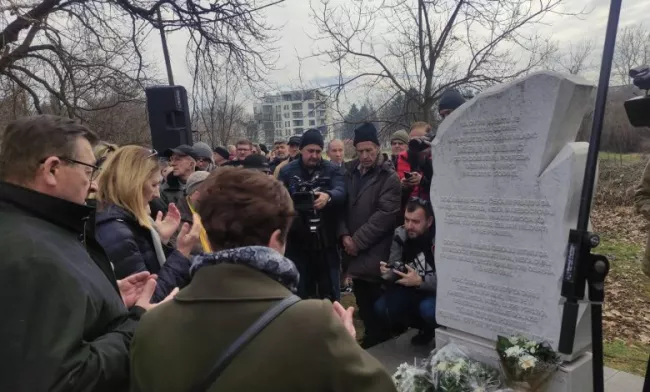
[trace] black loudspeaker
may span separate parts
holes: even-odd
[[[182,144],[192,145],[193,144],[187,93],[186,89],[182,86],[154,86],[146,89],[147,107],[153,148],[161,153],[167,149],[176,147]]]
[[[631,124],[636,127],[650,127],[650,96],[644,96],[642,97],[636,97],[626,101],[624,104],[627,114]]]

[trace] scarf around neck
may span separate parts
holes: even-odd
[[[262,246],[249,246],[224,250],[212,253],[205,253],[195,256],[190,271],[191,277],[200,269],[206,266],[216,265],[224,263],[233,264],[245,265],[256,270],[260,271],[281,284],[291,291],[296,292],[298,282],[299,282],[299,273],[294,263],[276,251],[270,248]]]

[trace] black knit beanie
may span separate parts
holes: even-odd
[[[324,143],[322,135],[320,131],[316,129],[310,129],[303,133],[300,145],[300,149],[304,148],[305,146],[313,144],[317,145],[321,147],[321,149],[324,148]]]
[[[464,97],[460,93],[460,92],[454,89],[449,89],[444,92],[441,97],[439,103],[439,110],[454,110],[461,106],[465,101]]]
[[[214,151],[216,153],[225,159],[228,160],[230,159],[230,154],[228,150],[225,147],[219,146],[215,148]]]
[[[353,143],[356,147],[357,143],[369,141],[372,142],[378,146],[380,145],[377,134],[377,131],[375,127],[372,123],[365,123],[360,126],[354,131],[354,139]]]

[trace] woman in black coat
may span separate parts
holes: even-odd
[[[111,259],[117,279],[121,279],[136,272],[147,271],[158,276],[156,290],[152,302],[160,302],[176,288],[181,288],[189,283],[190,251],[199,239],[198,228],[184,224],[177,239],[177,250],[167,245],[181,222],[179,210],[171,203],[165,218],[160,211],[155,221],[150,217],[148,203],[159,195],[161,176],[158,166],[156,152],[137,146],[126,146],[119,149],[105,164],[98,181],[98,210],[96,218],[96,238]]]

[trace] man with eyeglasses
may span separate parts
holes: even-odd
[[[196,171],[204,171],[211,172],[215,167],[215,163],[213,160],[213,152],[211,147],[207,144],[203,142],[196,142],[192,147],[197,155],[196,166]]]
[[[242,139],[237,142],[236,147],[236,151],[237,161],[244,161],[245,158],[253,154],[253,148],[254,148],[253,144],[250,140],[246,139]]]
[[[99,141],[96,134],[69,118],[46,115],[18,119],[7,126],[0,152],[0,246],[2,253],[0,260],[0,313],[2,317],[0,345],[3,349],[3,365],[0,371],[0,391],[128,391],[129,348],[136,325],[144,311],[153,307],[149,303],[156,284],[147,271],[116,281],[109,261],[103,249],[95,240],[92,208],[84,205],[88,192],[96,190],[95,179],[97,172],[92,146]]]
[[[181,145],[173,149],[169,149],[163,152],[162,156],[168,158],[173,169],[172,173],[168,176],[165,182],[160,188],[161,198],[166,206],[171,203],[177,204],[185,197],[184,192],[187,180],[191,174],[195,172],[197,163],[199,157],[194,148],[188,145]]]
[[[407,202],[404,220],[404,225],[397,228],[394,235],[388,262],[380,262],[380,271],[383,279],[388,282],[387,290],[375,304],[375,311],[391,329],[394,334],[399,334],[409,327],[419,328],[419,333],[413,337],[411,341],[413,345],[426,345],[433,339],[436,326],[435,313],[437,279],[434,261],[434,242],[435,230],[433,212],[430,202],[417,198],[413,198]]]

